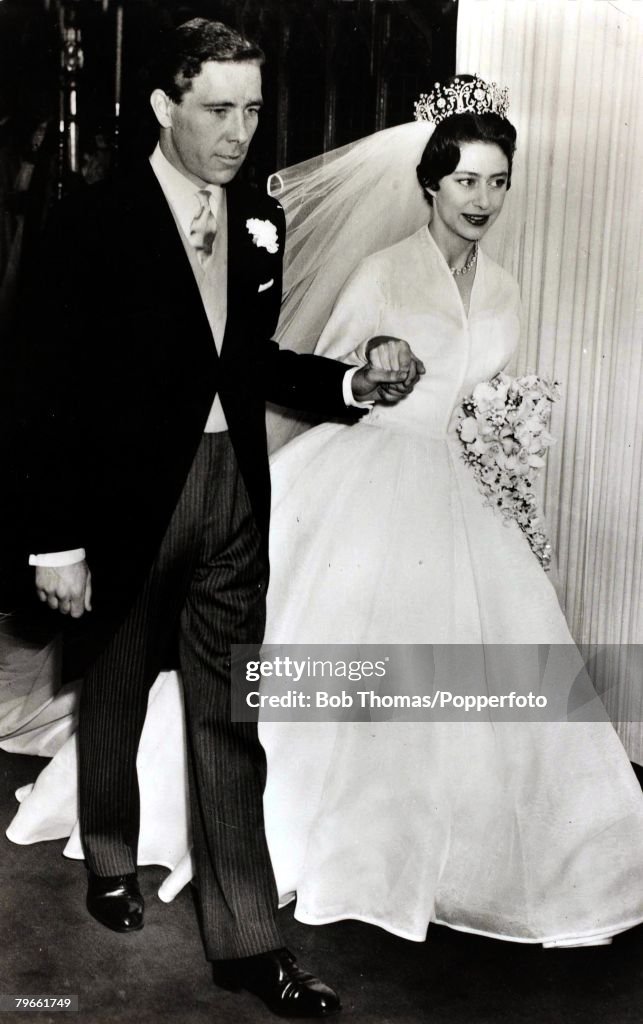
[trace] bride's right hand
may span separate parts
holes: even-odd
[[[369,363],[373,368],[393,372],[405,372],[406,376],[401,381],[380,384],[380,395],[385,401],[393,402],[398,400],[411,392],[425,370],[423,362],[414,354],[409,345],[405,340],[388,336],[377,336],[370,339],[365,348],[365,353],[369,359]]]

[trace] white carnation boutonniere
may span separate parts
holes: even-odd
[[[246,221],[247,229],[251,235],[254,243],[257,247],[264,248],[270,253],[275,255],[279,250],[277,227],[268,220],[263,220],[255,218],[251,218]]]

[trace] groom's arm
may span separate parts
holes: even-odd
[[[40,600],[74,618],[91,609],[91,577],[82,548],[77,547],[86,532],[86,501],[84,481],[84,445],[90,397],[86,370],[93,318],[88,313],[87,263],[85,235],[93,228],[82,200],[64,202],[53,213],[39,248],[37,261],[24,283],[13,330],[15,398],[16,474],[23,516],[20,524],[22,557],[35,569],[35,586]]]
[[[260,368],[267,400],[280,405],[322,413],[330,416],[346,414],[347,408],[367,409],[374,401],[389,403],[398,401],[412,390],[424,369],[423,364],[416,359],[407,343],[400,339],[381,336],[370,340],[367,346],[367,363],[359,367],[347,367],[344,363],[321,356],[302,354],[280,349],[275,342],[269,342],[270,352]]]
[[[38,259],[23,286],[13,331],[16,356],[13,372],[15,384],[16,479],[21,495],[23,537],[31,553],[71,551],[81,543],[85,516],[83,456],[90,400],[87,365],[90,356],[92,319],[87,310],[87,257],[82,235],[91,229],[82,203],[67,201],[53,212],[38,253]]]

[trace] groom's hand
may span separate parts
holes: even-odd
[[[407,342],[403,340],[386,336],[378,336],[371,339],[366,346],[366,352],[369,362],[354,375],[352,383],[353,394],[356,400],[361,401],[379,400],[388,403],[395,403],[412,391],[419,378],[426,371],[423,363],[415,357]]]
[[[54,568],[41,566],[36,567],[35,584],[39,599],[53,609],[58,610],[64,615],[70,614],[73,618],[80,618],[85,611],[91,611],[91,574],[86,561],[85,560],[73,564]]]

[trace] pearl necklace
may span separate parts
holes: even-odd
[[[460,276],[469,272],[475,265],[477,261],[478,251],[478,242],[475,241],[472,250],[467,260],[463,266],[459,268],[449,268],[453,276]]]

